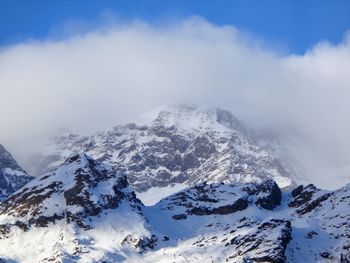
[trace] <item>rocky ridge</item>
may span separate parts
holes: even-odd
[[[70,157],[60,166],[42,177],[34,180],[15,193],[0,204],[0,253],[5,260],[9,257],[13,260],[23,262],[30,258],[30,262],[73,262],[77,261],[90,262],[94,257],[98,257],[103,261],[106,256],[111,262],[124,258],[123,249],[127,243],[142,251],[152,246],[152,238],[147,221],[142,214],[143,204],[137,199],[135,194],[130,187],[124,174],[114,171],[112,167],[100,164],[84,154],[78,154]],[[109,248],[114,243],[120,245],[110,250],[111,256],[104,255],[103,251]],[[128,222],[128,218],[133,218],[133,223]],[[86,259],[83,255],[89,255]],[[107,235],[110,238],[104,239]],[[133,243],[128,241],[133,239]],[[15,255],[12,259],[10,255]]]
[[[275,181],[268,179],[262,182],[240,183],[212,183],[202,182],[178,192],[163,199],[155,205],[146,207],[137,198],[124,173],[110,166],[98,162],[84,154],[77,154],[69,157],[58,167],[42,177],[34,180],[5,200],[0,206],[0,259],[6,262],[75,262],[187,262],[191,261],[212,262],[338,262],[350,253],[350,184],[333,192],[321,190],[312,185],[300,186],[289,192],[282,192]]]
[[[294,184],[291,174],[280,164],[279,160],[259,145],[243,126],[230,112],[219,109],[205,109],[191,105],[176,105],[164,107],[142,115],[135,123],[117,126],[110,130],[99,132],[90,136],[68,135],[58,137],[49,143],[41,158],[34,158],[38,162],[34,165],[40,171],[48,171],[73,153],[85,152],[97,160],[111,165],[127,174],[129,182],[137,192],[144,192],[155,187],[161,188],[179,184],[186,186],[192,186],[200,182],[224,182],[228,183],[241,182],[262,182],[270,178],[276,181],[281,188],[291,188]]]

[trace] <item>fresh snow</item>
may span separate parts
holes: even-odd
[[[155,200],[150,199],[151,191],[144,193],[144,199],[148,199],[150,206],[145,206],[135,197],[132,187],[128,186],[124,175],[116,171],[110,166],[101,164],[84,155],[73,155],[60,166],[44,176],[29,183],[6,200],[0,206],[0,258],[6,262],[179,262],[232,262],[236,263],[249,262],[339,262],[341,254],[348,253],[350,238],[350,184],[335,191],[322,191],[311,185],[299,187],[291,192],[281,193],[275,181],[269,180],[259,183],[233,184],[227,183],[201,183],[180,190],[184,185],[175,185],[166,189],[153,189],[157,196],[169,191],[176,192],[154,204]],[[76,188],[70,199],[78,201],[75,205],[68,202],[67,193]],[[48,220],[45,226],[45,220],[56,214],[63,216],[52,221]],[[73,221],[69,221],[67,215],[68,211],[76,216]],[[113,201],[113,197],[119,200],[116,205]],[[29,200],[38,200],[37,205]],[[58,187],[51,187],[55,182]]]
[[[147,206],[151,206],[155,204],[161,200],[162,199],[187,187],[185,184],[173,184],[175,185],[170,185],[166,187],[154,187],[150,189],[145,192],[136,192],[137,197]]]

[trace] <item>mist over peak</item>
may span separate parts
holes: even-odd
[[[43,140],[64,130],[80,134],[90,134],[137,118],[140,114],[160,105],[187,103],[227,109],[247,127],[279,133],[283,130],[301,131],[311,143],[300,141],[299,158],[307,160],[309,178],[325,177],[325,171],[333,174],[333,181],[349,179],[347,163],[350,155],[350,142],[348,136],[350,129],[348,119],[350,108],[348,101],[350,97],[348,68],[350,59],[350,43],[347,34],[341,44],[333,45],[323,42],[313,47],[303,55],[282,53],[257,40],[231,25],[218,26],[198,17],[172,22],[165,25],[150,24],[142,21],[123,23],[114,23],[82,33],[72,34],[65,38],[26,42],[1,49],[0,57],[0,70],[1,122],[0,139],[18,158],[20,162],[36,150]]]

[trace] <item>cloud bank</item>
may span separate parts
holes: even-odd
[[[28,42],[0,49],[0,141],[21,158],[33,150],[32,146],[37,144],[39,139],[53,135],[64,130],[80,133],[91,133],[132,119],[143,112],[163,104],[180,103],[192,103],[227,108],[248,125],[281,133],[289,129],[301,131],[307,139],[307,148],[304,141],[299,142],[304,151],[292,144],[290,153],[310,180],[315,180],[322,186],[335,186],[350,180],[350,71],[350,36],[345,36],[343,43],[333,46],[324,42],[316,45],[303,55],[284,54],[230,26],[216,26],[200,18],[192,18],[163,25],[151,25],[144,22],[117,23],[82,33],[76,33],[61,39]]]

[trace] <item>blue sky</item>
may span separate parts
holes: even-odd
[[[346,31],[350,29],[350,1],[346,0],[256,0],[221,0],[217,1],[203,0],[175,0],[171,1],[159,0],[138,1],[134,0],[93,0],[89,1],[83,0],[1,0],[0,5],[0,45],[9,45],[33,38],[47,38],[54,28],[60,27],[67,21],[82,21],[89,24],[98,23],[102,13],[109,13],[123,20],[143,19],[151,23],[184,18],[195,15],[201,16],[210,22],[217,25],[230,24],[270,43],[280,46],[292,53],[302,54],[318,42],[326,40],[334,44],[341,42]]]

